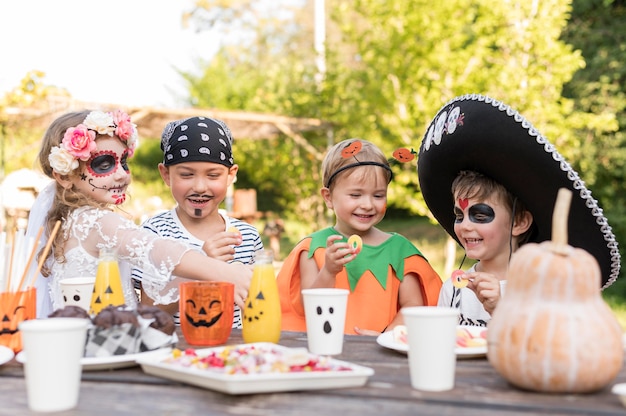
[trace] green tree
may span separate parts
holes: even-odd
[[[311,38],[310,21],[297,17],[306,10],[285,5],[292,2],[276,2],[257,9],[258,2],[243,1],[206,1],[188,15],[188,20],[202,29],[222,27],[223,48],[213,57],[207,60],[200,74],[182,73],[189,87],[190,103],[195,106],[269,113],[294,117],[317,117],[319,104],[316,93],[314,53],[307,44]],[[329,143],[325,131],[303,133],[307,141],[317,152],[312,152],[285,136],[273,139],[251,141],[235,136],[234,153],[240,169],[236,186],[243,188],[253,187],[258,190],[258,206],[261,211],[280,211],[285,217],[300,218],[313,225],[325,221],[325,211],[319,194],[321,162],[319,156]]]
[[[0,169],[2,174],[23,168],[34,168],[38,165],[33,163],[39,150],[39,141],[47,127],[43,122],[47,116],[55,111],[55,101],[69,96],[68,92],[64,89],[45,83],[45,73],[35,70],[27,73],[17,86],[0,98]]]
[[[572,99],[576,111],[598,115],[596,121],[602,124],[603,130],[592,124],[577,126],[576,133],[580,140],[580,157],[576,161],[579,168],[585,172],[585,179],[593,192],[594,197],[600,201],[619,241],[626,241],[626,143],[626,61],[626,5],[623,1],[607,0],[574,0],[570,22],[563,34],[563,39],[581,51],[586,63],[585,69],[577,72],[564,89],[564,95]],[[611,286],[608,292],[626,295],[626,283]]]

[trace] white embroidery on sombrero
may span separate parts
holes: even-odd
[[[453,134],[457,127],[457,120],[459,119],[460,113],[460,108],[458,107],[454,107],[448,116],[448,120],[445,127],[447,134]]]
[[[440,144],[442,136],[444,129],[445,123],[447,119],[447,112],[445,111],[440,114],[440,115],[436,122],[435,127],[433,139],[435,144]]]
[[[433,126],[431,126],[428,131],[426,139],[424,145],[424,147],[426,151],[429,150],[433,137]]]

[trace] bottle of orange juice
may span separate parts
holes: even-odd
[[[125,303],[120,274],[119,267],[116,255],[113,249],[108,248],[100,249],[99,259],[93,293],[91,301],[89,313],[93,315],[97,314],[104,308],[111,305],[115,306],[124,305]]]
[[[255,263],[251,282],[243,313],[243,320],[242,335],[245,343],[260,342],[278,343],[281,333],[281,310],[275,273],[273,263],[273,253],[268,250],[261,250],[255,256]]]

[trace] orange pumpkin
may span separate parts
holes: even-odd
[[[393,157],[400,162],[404,163],[412,161],[415,157],[415,153],[417,153],[413,150],[410,150],[406,148],[400,148],[395,150],[392,154]]]
[[[343,158],[349,158],[355,156],[362,148],[362,144],[360,141],[356,140],[348,144],[342,149],[341,154]]]
[[[512,384],[521,388],[535,391],[561,393],[580,393],[596,391],[608,385],[616,376],[622,367],[623,360],[622,331],[613,313],[600,295],[600,269],[596,259],[584,250],[567,245],[567,221],[571,192],[563,189],[559,193],[553,216],[552,240],[537,244],[531,243],[521,246],[512,257],[507,278],[507,291],[500,301],[488,325],[488,360],[493,367]]]

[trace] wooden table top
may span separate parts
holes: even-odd
[[[486,358],[457,359],[455,389],[445,392],[424,392],[413,389],[410,384],[408,361],[405,354],[382,347],[376,343],[375,337],[359,336],[346,336],[343,353],[335,358],[375,369],[375,373],[363,387],[340,389],[242,395],[230,395],[149,375],[139,367],[97,371],[83,371],[79,403],[76,409],[55,414],[64,415],[197,415],[373,415],[513,415],[625,415],[626,410],[610,391],[613,384],[626,381],[625,367],[611,385],[599,392],[590,394],[544,394],[523,391],[511,386],[491,367]],[[21,364],[14,360],[0,367],[0,414],[29,415],[23,369]],[[289,347],[306,347],[306,333],[283,332],[279,344]],[[234,329],[227,344],[232,345],[242,343],[241,331]],[[188,348],[181,333],[178,348]]]

